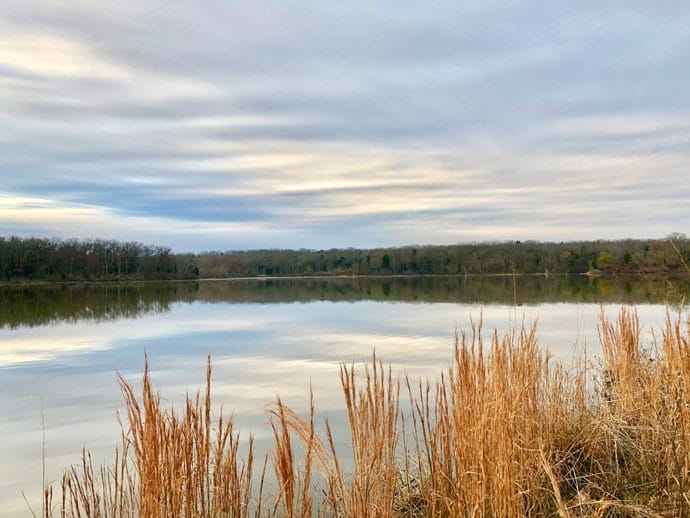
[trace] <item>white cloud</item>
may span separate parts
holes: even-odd
[[[9,1],[0,15],[0,171],[6,195],[0,218],[0,233],[85,235],[168,242],[176,248],[363,246],[508,238],[561,239],[666,235],[674,221],[690,220],[690,192],[680,180],[690,164],[690,125],[686,123],[690,11],[685,7],[629,7],[486,4],[477,5],[399,6],[395,11],[371,4],[258,6],[249,4],[170,2],[165,9],[119,2],[52,4]]]

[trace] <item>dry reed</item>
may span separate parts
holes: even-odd
[[[65,472],[61,484],[61,503],[55,507],[49,498],[46,512],[47,516],[76,517],[103,517],[144,516],[148,517],[247,516],[251,494],[253,455],[253,438],[249,438],[245,461],[239,455],[239,433],[235,431],[233,418],[225,419],[222,413],[214,427],[211,417],[211,362],[209,356],[206,375],[206,389],[203,396],[187,397],[182,414],[162,407],[160,396],[152,389],[147,358],[145,364],[140,401],[136,396],[132,385],[120,376],[119,380],[126,408],[127,426],[121,423],[122,435],[121,447],[116,449],[113,467],[95,468],[89,453],[84,450],[80,467],[73,466]]]
[[[208,360],[205,394],[187,400],[182,414],[162,408],[159,395],[153,392],[146,360],[141,397],[137,398],[131,384],[120,378],[126,409],[126,423],[113,465],[96,470],[87,451],[80,466],[70,468],[62,479],[59,504],[52,504],[52,488],[46,488],[46,516],[145,516],[149,517],[344,516],[358,517],[477,516],[505,517],[530,516],[684,516],[690,515],[690,334],[687,323],[668,314],[664,329],[645,344],[636,312],[623,309],[615,322],[600,316],[601,361],[595,367],[584,356],[568,369],[538,346],[535,326],[520,325],[502,337],[495,332],[485,339],[479,322],[467,333],[457,334],[452,364],[436,383],[403,379],[411,405],[400,405],[400,382],[376,357],[361,370],[353,365],[341,367],[340,377],[349,424],[351,464],[339,458],[331,425],[326,421],[321,434],[316,429],[313,393],[305,418],[278,400],[267,409],[274,437],[273,465],[277,490],[271,495],[264,495],[265,462],[257,491],[252,492],[254,458],[251,438],[243,460],[233,420],[219,416],[214,433],[211,417],[211,364]]]

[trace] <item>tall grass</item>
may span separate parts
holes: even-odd
[[[253,439],[249,439],[247,451],[243,461],[239,453],[239,433],[235,431],[233,417],[225,418],[222,413],[215,424],[211,418],[211,362],[209,357],[207,366],[206,389],[203,396],[187,397],[182,414],[162,407],[160,396],[152,390],[147,359],[146,358],[140,399],[136,394],[131,384],[119,376],[126,412],[126,424],[121,423],[122,431],[121,445],[115,452],[115,460],[112,466],[95,468],[89,453],[84,451],[81,465],[72,467],[64,473],[61,484],[61,502],[56,508],[49,502],[47,516],[102,517],[143,516],[148,517],[245,516],[248,508],[252,485]]]
[[[59,489],[46,489],[46,516],[246,517],[287,516],[415,517],[420,516],[690,516],[690,335],[687,322],[667,314],[665,326],[645,342],[636,312],[623,309],[616,320],[600,319],[601,356],[596,364],[583,356],[567,368],[539,346],[535,326],[521,325],[504,335],[482,335],[481,322],[457,336],[451,364],[436,383],[397,378],[375,357],[365,366],[342,365],[340,374],[352,450],[346,463],[336,448],[330,422],[315,424],[314,396],[310,396],[308,416],[301,416],[278,399],[267,411],[274,438],[273,472],[256,468],[251,437],[243,451],[232,417],[211,419],[211,363],[209,359],[204,393],[188,398],[180,414],[165,408],[151,386],[147,360],[139,397],[130,383],[120,378],[126,409],[121,442],[111,466],[96,468],[86,450],[81,464],[66,470]]]

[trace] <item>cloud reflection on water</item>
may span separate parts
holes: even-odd
[[[261,446],[269,443],[264,406],[279,397],[299,410],[304,410],[312,383],[319,413],[342,423],[343,402],[337,376],[341,364],[369,359],[374,348],[384,364],[391,364],[396,373],[408,372],[413,379],[418,376],[434,378],[450,363],[455,329],[468,331],[481,315],[486,340],[495,327],[500,333],[523,320],[530,326],[538,317],[538,337],[558,357],[567,358],[574,344],[596,349],[596,326],[599,304],[548,304],[515,308],[507,305],[390,303],[371,301],[340,303],[319,301],[299,304],[172,303],[169,312],[144,315],[136,319],[102,322],[84,321],[2,331],[3,348],[0,357],[0,400],[4,412],[0,418],[0,434],[5,438],[0,453],[4,461],[0,469],[0,501],[8,503],[2,517],[22,514],[26,506],[17,497],[23,488],[35,499],[40,488],[41,430],[41,401],[45,409],[49,477],[55,481],[63,468],[77,460],[83,444],[89,446],[97,459],[108,458],[119,435],[114,410],[121,406],[116,371],[138,385],[145,349],[148,353],[154,386],[160,389],[166,403],[176,404],[202,387],[207,352],[213,357],[213,400],[228,412],[235,412],[243,434],[254,432]],[[640,320],[649,327],[662,324],[665,309],[658,305],[640,305]],[[607,305],[606,313],[615,316],[619,305]]]

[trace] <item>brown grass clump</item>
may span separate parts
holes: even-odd
[[[457,334],[452,364],[436,383],[403,381],[410,403],[400,401],[400,381],[375,358],[361,369],[342,365],[340,377],[349,424],[351,455],[345,463],[336,450],[333,431],[327,420],[321,433],[316,428],[313,393],[304,418],[278,400],[267,410],[274,437],[273,464],[275,491],[265,491],[266,463],[258,481],[254,481],[252,439],[243,458],[239,452],[239,437],[232,420],[221,417],[212,426],[210,392],[211,367],[208,363],[205,394],[188,399],[181,414],[161,407],[160,398],[152,389],[146,362],[141,397],[137,398],[131,385],[121,378],[127,420],[113,466],[96,470],[85,450],[82,464],[65,472],[59,492],[60,502],[53,505],[53,488],[46,489],[46,516],[246,517],[281,516],[306,518],[311,516],[358,517],[486,516],[495,517],[542,516],[690,516],[690,330],[668,313],[664,329],[645,346],[636,312],[624,309],[614,322],[601,315],[599,333],[603,351],[599,365],[593,366],[584,356],[568,369],[539,347],[534,326],[523,325],[501,337],[495,332],[485,341],[480,322],[467,333]]]
[[[599,444],[602,450],[602,483],[612,492],[625,495],[626,500],[649,505],[667,516],[688,516],[690,509],[690,399],[690,332],[682,329],[680,315],[674,322],[667,313],[665,328],[649,347],[643,347],[640,340],[640,325],[636,314],[623,310],[616,323],[606,321],[602,315],[600,330],[603,354],[598,417],[600,424]]]
[[[247,516],[252,486],[253,440],[250,436],[245,462],[239,456],[239,433],[235,431],[233,417],[225,420],[222,414],[214,425],[211,418],[211,364],[209,356],[206,377],[206,389],[202,398],[198,392],[195,398],[187,397],[182,415],[171,409],[162,409],[160,397],[151,386],[147,359],[145,364],[140,401],[136,395],[131,384],[120,376],[119,380],[124,399],[128,426],[122,425],[122,445],[115,453],[115,460],[112,467],[95,469],[89,452],[84,451],[82,465],[78,468],[74,466],[64,473],[61,485],[61,501],[56,511],[51,501],[47,504],[47,516],[76,517],[104,517],[143,516],[150,517]]]
[[[550,367],[548,355],[539,350],[534,329],[527,331],[524,327],[519,331],[501,338],[494,334],[489,345],[484,343],[478,326],[470,337],[464,334],[457,338],[453,364],[446,375],[434,387],[420,384],[415,395],[410,387],[411,396],[415,401],[418,437],[417,463],[428,468],[428,476],[421,479],[426,511],[433,516],[456,516],[464,514],[498,516],[520,516],[543,511],[549,489],[548,475],[543,468],[545,453],[552,457],[560,439],[555,432],[562,429],[570,419],[572,404],[582,404],[577,398],[580,394],[562,367]]]
[[[399,382],[393,379],[390,367],[385,370],[374,354],[371,367],[365,365],[363,387],[358,387],[354,365],[341,367],[340,378],[349,419],[353,463],[352,474],[347,480],[338,468],[332,472],[330,488],[335,482],[340,490],[336,493],[330,492],[328,501],[335,515],[370,517],[377,516],[391,516],[395,505],[400,469],[397,460],[399,433]],[[327,430],[333,458],[337,460],[331,431],[327,422]]]

